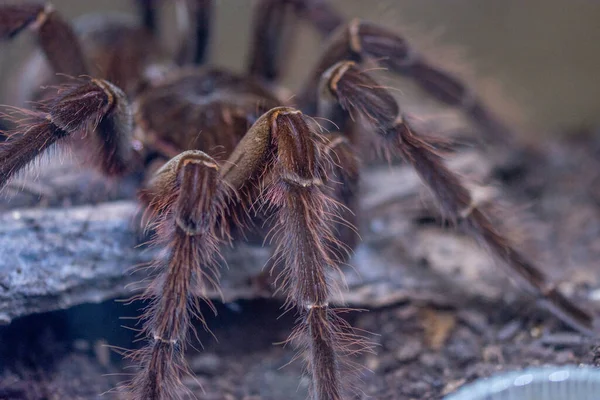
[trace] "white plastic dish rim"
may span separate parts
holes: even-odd
[[[559,366],[537,367],[529,368],[522,370],[503,373],[487,378],[481,379],[463,387],[453,394],[444,397],[444,400],[473,400],[494,399],[488,396],[500,395],[503,392],[512,387],[524,387],[533,383],[549,382],[553,383],[557,383],[569,381],[586,382],[597,382],[600,388],[600,369],[589,366]]]

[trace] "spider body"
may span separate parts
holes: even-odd
[[[39,111],[20,111],[13,119],[19,122],[0,149],[0,186],[51,146],[70,137],[94,153],[93,161],[105,175],[119,176],[142,171],[146,176],[139,197],[147,209],[145,221],[156,231],[155,244],[165,249],[166,256],[154,263],[155,278],[140,297],[150,303],[143,317],[142,335],[148,343],[144,350],[130,354],[139,364],[139,373],[124,390],[137,399],[168,399],[180,396],[182,376],[187,370],[183,354],[193,316],[203,321],[197,305],[208,286],[218,286],[218,270],[215,262],[221,246],[233,237],[238,240],[248,233],[273,241],[272,267],[282,271],[275,285],[288,296],[286,306],[298,312],[298,327],[291,338],[300,343],[311,379],[311,395],[315,400],[344,399],[347,367],[354,368],[352,355],[368,346],[338,315],[329,302],[333,284],[328,276],[347,260],[359,237],[354,229],[360,151],[352,145],[350,134],[360,119],[383,138],[380,145],[415,168],[436,197],[445,215],[462,225],[514,271],[529,290],[545,298],[553,311],[570,325],[589,333],[596,329],[593,318],[560,294],[538,269],[513,247],[509,239],[492,224],[484,209],[442,161],[436,141],[416,131],[390,92],[361,69],[360,64],[374,59],[392,72],[409,75],[440,101],[463,108],[492,137],[507,131],[461,81],[425,62],[399,35],[376,25],[355,20],[346,24],[324,0],[266,0],[259,2],[248,74],[241,76],[214,67],[192,66],[203,62],[211,13],[210,0],[183,0],[178,3],[185,12],[174,62],[168,62],[157,44],[155,3],[141,0],[142,25],[119,18],[89,20],[77,36],[53,9],[33,4],[0,6],[0,37],[9,38],[28,26],[36,29],[51,71],[74,77],[68,79],[43,72],[38,59],[30,64],[37,77],[28,79],[34,87],[50,80],[60,85],[57,92],[46,94]],[[289,101],[278,94],[274,80],[279,76],[280,39],[290,13],[308,20],[329,40],[321,59],[299,97]],[[332,120],[335,131],[322,132],[312,116]],[[32,97],[36,90],[23,90]]]
[[[156,86],[140,95],[135,104],[135,120],[139,133],[138,138],[149,149],[163,149],[164,155],[171,157],[184,150],[201,149],[217,159],[226,159],[252,124],[265,112],[272,108],[285,103],[258,81],[241,77],[224,70],[211,68],[179,71]],[[174,129],[173,120],[178,126]]]

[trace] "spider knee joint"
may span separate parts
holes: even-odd
[[[272,135],[276,142],[277,162],[281,179],[286,183],[304,188],[323,185],[319,172],[320,158],[319,150],[315,142],[313,130],[309,126],[306,118],[301,112],[291,109],[285,109],[274,112],[271,117],[271,129]]]
[[[472,187],[469,187],[470,201],[468,205],[458,212],[461,219],[466,219],[476,210],[486,206],[490,201],[493,194],[486,187],[482,187],[473,185]]]
[[[360,32],[361,20],[356,18],[351,21],[348,26],[349,42],[351,50],[359,55],[362,51],[362,47],[360,39]]]
[[[39,30],[46,22],[51,14],[55,11],[54,7],[51,3],[47,3],[44,7],[39,13],[36,18],[34,23],[31,25],[31,29],[34,30]]]
[[[215,201],[219,199],[221,186],[218,166],[212,158],[204,153],[197,151],[189,151],[182,154],[180,158],[173,160],[176,164],[178,179],[180,185],[178,199],[176,206],[175,221],[183,233],[189,236],[196,236],[210,231],[214,222]]]
[[[353,61],[344,61],[336,64],[323,74],[323,78],[327,83],[327,88],[335,95],[338,91],[338,85],[340,81],[344,75],[350,68],[355,66],[357,64]]]
[[[157,342],[158,342],[170,345],[177,345],[178,341],[179,340],[173,339],[166,339],[158,335],[153,335],[153,339]]]
[[[284,173],[282,176],[283,181],[289,184],[300,187],[305,188],[316,186],[323,186],[323,181],[319,178],[306,179],[301,177],[296,174],[292,173]]]
[[[329,303],[327,302],[323,302],[325,303],[307,303],[305,304],[305,308],[310,311],[310,310],[315,309],[324,309],[329,308]]]

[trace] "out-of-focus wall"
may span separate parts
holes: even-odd
[[[396,28],[421,45],[437,62],[454,64],[447,55],[449,47],[462,49],[466,55],[460,58],[474,71],[477,78],[474,82],[484,96],[493,100],[494,96],[483,81],[492,80],[501,89],[504,101],[523,115],[529,128],[538,131],[552,131],[585,123],[600,125],[600,48],[600,1],[589,0],[331,0],[347,16],[360,16]],[[211,50],[213,60],[218,63],[241,70],[245,62],[252,0],[217,0],[218,10],[214,41]],[[318,43],[316,36],[306,29],[285,82],[291,86],[297,85],[314,64],[317,53]],[[133,1],[123,0],[53,0],[54,6],[70,18],[91,10],[129,10]],[[31,39],[20,38],[14,46],[0,45],[0,82],[4,82],[3,76]],[[6,103],[11,99],[1,98]]]

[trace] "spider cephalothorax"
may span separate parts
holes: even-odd
[[[177,3],[186,13],[178,35],[181,43],[171,63],[157,47],[155,3],[147,0],[138,2],[143,16],[141,25],[119,17],[87,19],[73,32],[51,7],[29,3],[0,6],[0,37],[10,38],[28,26],[36,30],[52,72],[47,73],[38,61],[29,80],[39,85],[50,79],[59,90],[34,95],[43,98],[37,111],[14,111],[15,127],[0,148],[0,186],[52,146],[68,138],[70,146],[86,148],[94,154],[93,160],[103,173],[119,177],[136,172],[146,174],[139,196],[147,210],[145,220],[156,233],[155,243],[165,249],[166,256],[155,262],[156,277],[141,296],[150,303],[144,315],[142,332],[148,347],[130,356],[140,364],[136,378],[123,389],[137,399],[168,399],[180,395],[182,374],[187,372],[183,354],[192,317],[201,318],[197,308],[205,288],[219,284],[215,261],[222,243],[256,234],[274,243],[272,267],[282,272],[276,283],[300,318],[293,339],[301,344],[312,383],[311,394],[314,399],[341,399],[347,395],[344,380],[354,352],[369,346],[337,314],[336,308],[329,304],[332,283],[328,275],[346,261],[358,238],[353,225],[361,153],[353,146],[350,134],[361,120],[382,138],[377,145],[415,168],[435,196],[446,217],[460,224],[512,270],[533,293],[544,298],[555,315],[587,334],[595,331],[594,319],[560,294],[538,269],[513,247],[510,240],[497,228],[458,177],[444,165],[436,141],[420,133],[402,111],[393,96],[360,67],[363,62],[377,62],[393,73],[411,75],[423,88],[443,102],[460,107],[492,137],[509,133],[461,81],[429,64],[394,32],[356,19],[347,23],[323,0],[263,0],[258,3],[248,75],[241,76],[219,69],[192,65],[203,63],[211,16],[211,0],[182,0]],[[281,98],[273,80],[277,79],[282,32],[294,27],[287,23],[290,16],[309,20],[328,40],[318,65],[298,97]],[[318,126],[313,116],[332,122],[329,132]]]

